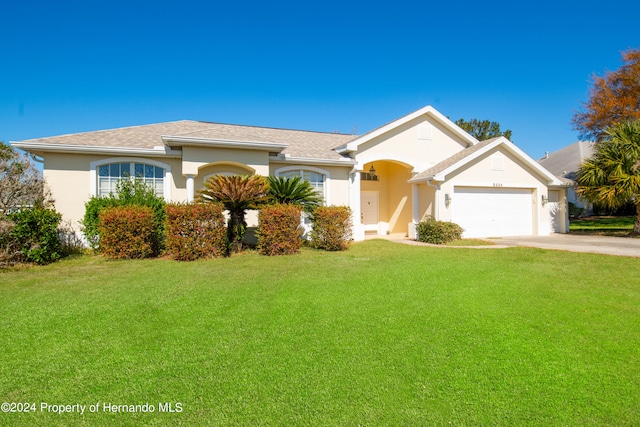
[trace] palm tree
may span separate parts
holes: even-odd
[[[242,248],[242,243],[246,230],[246,225],[245,217],[247,209],[255,209],[268,201],[267,195],[268,187],[267,180],[263,177],[258,175],[248,176],[227,176],[217,175],[210,178],[204,183],[204,187],[199,193],[199,200],[205,202],[220,201],[229,212],[229,220],[227,226],[227,233],[230,249],[234,252],[239,252]]]
[[[269,186],[269,196],[273,202],[284,204],[291,204],[303,207],[305,211],[311,213],[315,208],[321,204],[322,199],[311,185],[309,181],[302,180],[300,176],[295,176],[291,178],[269,176],[267,179]]]
[[[579,186],[577,192],[580,196],[592,202],[598,202],[609,208],[616,209],[631,200],[635,204],[637,213],[633,231],[633,235],[640,235],[640,120],[618,123],[606,130],[606,139],[596,145],[596,150],[592,158],[584,162],[579,169],[577,182]]]

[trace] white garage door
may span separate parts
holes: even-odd
[[[533,231],[532,194],[530,189],[493,188],[477,187],[455,187],[451,205],[452,209],[452,221],[460,225],[464,230],[463,237],[490,237],[531,235]]]

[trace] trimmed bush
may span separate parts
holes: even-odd
[[[438,221],[432,218],[429,218],[417,224],[416,228],[418,236],[417,240],[422,242],[434,244],[442,244],[461,239],[463,230],[459,225],[451,222]]]
[[[63,250],[59,235],[58,227],[61,221],[61,215],[53,209],[42,207],[32,207],[34,208],[23,209],[7,216],[14,225],[4,224],[3,229],[7,230],[10,226],[10,235],[2,238],[2,240],[7,240],[5,249],[19,251],[19,256],[15,253],[8,257],[14,260],[34,263],[44,265],[62,258]]]
[[[174,259],[184,261],[190,261],[202,258],[218,257],[225,255],[227,249],[225,219],[223,214],[224,206],[220,203],[213,202],[205,204],[172,204],[166,205],[166,244],[167,254]]]
[[[313,228],[311,234],[311,241],[313,246],[317,248],[329,251],[339,251],[347,249],[352,238],[352,223],[351,218],[352,212],[350,208],[346,206],[321,206],[315,210],[312,218]]]
[[[155,216],[153,211],[150,207],[144,206],[131,205],[103,209],[100,214],[98,229],[100,237],[100,250],[107,256],[111,258],[124,259],[145,258],[157,255],[155,250],[158,246],[158,235],[155,222]]]
[[[89,244],[95,250],[100,250],[99,218],[100,214],[104,209],[112,207],[137,205],[138,206],[147,206],[151,208],[155,215],[155,226],[158,237],[153,244],[158,246],[153,248],[153,251],[159,253],[164,242],[165,208],[164,210],[165,203],[163,199],[155,194],[154,190],[145,184],[143,180],[139,179],[123,178],[116,184],[116,194],[110,194],[109,197],[99,197],[93,196],[85,205],[85,214],[82,221],[83,233]]]
[[[262,208],[259,213],[259,224],[257,232],[258,243],[257,247],[260,254],[269,256],[280,255],[289,255],[298,253],[303,242],[302,236],[303,232],[301,225],[301,217],[302,207],[288,204],[276,204],[268,206]]]

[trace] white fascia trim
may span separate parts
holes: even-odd
[[[188,137],[161,136],[162,139],[165,145],[170,146],[198,146],[220,148],[229,148],[244,149],[280,152],[288,147],[288,144],[269,142],[246,141],[234,140],[215,139]]]
[[[25,151],[35,151],[52,152],[76,154],[114,154],[144,156],[181,158],[182,152],[178,150],[172,150],[167,147],[160,147],[151,149],[145,148],[104,147],[100,146],[70,145],[66,145],[45,143],[33,143],[11,142],[12,146],[19,148]]]
[[[454,123],[430,105],[429,105],[410,114],[400,118],[375,130],[347,143],[346,146],[341,147],[336,150],[339,154],[357,151],[358,146],[410,121],[426,114],[430,116],[467,142],[468,146],[476,145],[479,141]]]
[[[306,158],[304,157],[293,157],[286,155],[284,156],[270,156],[269,160],[273,162],[291,163],[309,165],[339,166],[348,166],[352,167],[357,164],[357,161],[353,159],[338,160],[328,159]]]
[[[171,184],[173,181],[171,170],[171,165],[154,160],[137,157],[114,157],[112,158],[103,159],[90,162],[90,196],[97,196],[97,188],[98,184],[97,179],[97,169],[100,165],[115,163],[124,163],[128,162],[135,163],[143,163],[159,167],[165,169],[164,183],[164,198],[166,202],[171,202]]]

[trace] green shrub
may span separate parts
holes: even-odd
[[[315,209],[312,219],[313,228],[311,234],[311,242],[314,247],[330,251],[338,251],[347,249],[352,237],[352,223],[351,218],[352,212],[350,208],[346,206],[322,206]]]
[[[100,250],[100,237],[98,229],[100,213],[103,209],[120,206],[129,206],[133,205],[150,207],[154,213],[154,222],[158,238],[154,244],[159,245],[153,248],[154,252],[160,252],[164,243],[165,203],[163,199],[155,194],[154,190],[145,184],[143,180],[137,179],[123,178],[117,184],[115,194],[110,194],[109,197],[100,197],[92,196],[89,201],[85,204],[85,214],[82,221],[83,233],[89,244],[94,250]]]
[[[21,254],[19,261],[31,262],[44,265],[55,261],[61,258],[63,250],[59,236],[58,227],[61,221],[61,215],[53,209],[44,207],[31,207],[8,215],[7,219],[14,223],[11,227],[10,235],[2,238],[5,242],[6,248],[10,247]],[[6,223],[4,228],[8,227]]]
[[[463,230],[459,225],[451,222],[438,221],[432,218],[429,218],[417,224],[416,228],[418,236],[417,240],[422,242],[434,244],[442,244],[461,239]]]
[[[303,232],[301,225],[301,217],[302,207],[289,204],[277,204],[268,206],[262,208],[259,213],[259,224],[257,232],[257,238],[258,242],[257,247],[260,254],[269,256],[280,255],[289,255],[298,253],[303,242],[302,236]]]
[[[151,207],[132,205],[113,207],[104,209],[100,212],[98,229],[100,240],[100,249],[107,257],[121,259],[145,258],[157,255],[157,245],[158,236],[154,213]]]
[[[581,207],[579,207],[574,203],[570,202],[568,203],[568,207],[569,217],[572,219],[576,219],[580,217],[585,213],[585,209]]]
[[[119,206],[117,199],[114,197],[100,197],[92,196],[89,201],[85,203],[85,214],[82,222],[82,227],[83,233],[88,243],[93,250],[98,250],[100,241],[98,227],[99,229],[99,218],[100,212],[104,209]]]
[[[168,255],[177,260],[188,261],[195,260],[200,258],[217,257],[225,255],[227,249],[225,219],[223,213],[224,207],[221,203],[214,202],[205,204],[170,204],[166,206],[166,247]]]

